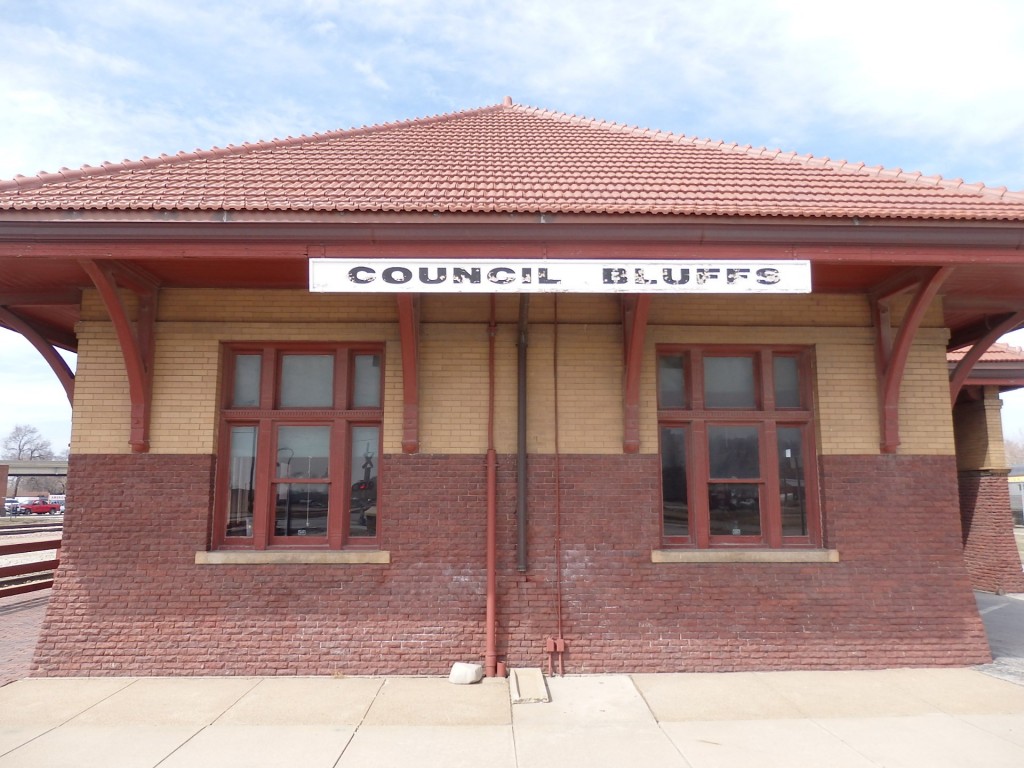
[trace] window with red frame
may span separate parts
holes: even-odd
[[[377,500],[381,448],[383,349],[372,345],[237,344],[224,346],[225,382],[221,413],[217,503],[213,546],[224,549],[315,548],[338,549],[348,546],[375,546],[378,527]]]
[[[813,361],[810,349],[795,347],[735,347],[659,346],[657,359],[660,454],[662,469],[663,533],[666,545],[699,547],[731,546],[776,547],[821,545],[821,537],[818,511],[812,400]]]

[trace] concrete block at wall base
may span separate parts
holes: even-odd
[[[482,665],[478,664],[456,662],[453,665],[449,677],[449,682],[454,684],[465,685],[479,682],[483,679],[484,673]]]

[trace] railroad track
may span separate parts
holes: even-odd
[[[0,528],[0,537],[5,536],[9,536],[20,535],[28,533],[45,533],[62,532],[63,526],[63,522],[46,522],[48,523],[26,524],[8,526]]]

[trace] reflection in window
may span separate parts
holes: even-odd
[[[354,356],[354,367],[353,408],[380,407],[381,383],[381,355],[360,354]]]
[[[377,506],[383,395],[383,344],[306,344],[280,343],[225,345],[225,377],[217,471],[218,485],[212,545],[216,548],[261,550],[274,548],[339,549],[355,543],[362,547],[373,546],[377,533]]]
[[[257,428],[253,426],[238,426],[231,429],[228,511],[225,531],[225,535],[231,537],[252,537],[255,463],[257,436]]]
[[[324,426],[303,427],[283,426],[278,428],[278,475],[282,478],[328,478],[330,427]]]
[[[238,408],[259,406],[261,366],[262,357],[257,354],[244,354],[235,356],[233,397],[232,406]]]
[[[802,431],[799,427],[780,427],[778,431],[779,480],[783,536],[806,536],[808,532],[802,444],[803,444]]]
[[[380,428],[376,426],[352,427],[352,447],[350,519],[350,536],[355,537],[375,536],[377,523],[377,484],[379,453],[379,440]]]
[[[760,477],[759,458],[759,441],[758,428],[751,426],[721,426],[713,425],[708,427],[710,474],[712,478],[740,478],[751,479]]]
[[[708,485],[710,521],[710,532],[712,536],[724,535],[741,536],[761,535],[759,484],[726,483],[714,483]]]
[[[334,355],[287,354],[283,356],[281,366],[280,403],[281,407],[332,407],[334,399]]]
[[[664,536],[689,536],[689,516],[686,468],[686,429],[679,427],[661,429],[662,483]]]
[[[709,356],[704,358],[704,394],[706,408],[737,408],[752,409],[756,407],[756,396],[754,362],[753,357],[713,357]]]
[[[774,394],[777,408],[799,408],[801,404],[798,359],[793,356],[786,356],[776,355],[773,360],[774,374]]]
[[[660,408],[681,408],[686,406],[686,398],[683,356],[666,355],[658,358],[658,402]]]
[[[299,483],[288,483],[276,485],[275,528],[275,536],[325,536],[327,532],[328,504],[329,485],[323,484]]]
[[[716,547],[742,546],[795,547],[820,546],[822,533],[817,509],[815,454],[813,449],[812,354],[810,348],[790,346],[775,347],[676,345],[658,345],[657,384],[663,535],[668,546]]]

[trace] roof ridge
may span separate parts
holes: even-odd
[[[637,125],[631,125],[603,119],[594,118],[538,107],[515,104],[512,107],[516,110],[559,121],[591,126],[614,132],[643,136],[654,139],[672,141],[679,143],[697,144],[701,141],[685,134],[680,134],[665,130],[645,128]]]
[[[869,175],[881,178],[969,193],[974,192],[985,197],[1013,203],[1024,202],[1024,190],[1012,191],[1005,186],[995,187],[986,185],[982,182],[967,183],[961,178],[949,179],[938,174],[926,176],[920,171],[905,171],[901,168],[887,168],[881,165],[869,166],[862,162],[852,162],[844,160],[834,160],[828,157],[817,157],[809,153],[799,154],[793,151],[784,152],[780,149],[769,149],[765,147],[754,148],[749,144],[742,147],[734,143],[721,148],[756,157],[763,157],[782,162],[794,162],[813,167],[822,167],[841,172],[862,175]]]
[[[155,158],[146,156],[136,160],[125,159],[119,163],[107,161],[98,166],[84,165],[76,169],[64,167],[54,172],[41,172],[33,176],[18,175],[8,180],[0,180],[0,192],[36,189],[51,183],[75,181],[84,178],[115,175],[125,171],[175,165],[199,159],[234,156],[239,156],[257,151],[308,144],[349,136],[355,136],[414,125],[425,125],[501,109],[508,104],[499,104],[422,117],[335,130],[327,132],[248,142],[239,145],[229,144],[224,147],[198,148],[190,152],[180,151],[173,155],[163,154]]]

